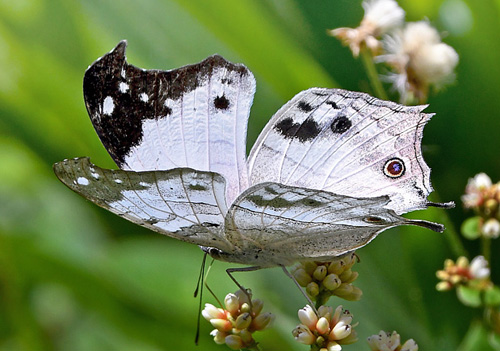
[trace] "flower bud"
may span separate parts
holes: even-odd
[[[235,292],[235,294],[239,301],[240,305],[244,303],[248,303],[249,301],[249,296],[251,299],[252,293],[250,289],[244,289],[247,291],[243,291],[240,289]]]
[[[327,269],[325,265],[319,265],[315,270],[313,273],[314,280],[315,279],[319,281],[322,281],[325,277],[327,273]]]
[[[205,307],[202,311],[202,315],[208,322],[212,319],[222,319],[226,317],[224,310],[217,308],[213,305],[206,302]]]
[[[436,289],[439,291],[447,291],[451,289],[452,288],[452,284],[446,281],[441,281],[443,282],[439,282],[436,286]]]
[[[240,314],[237,318],[235,322],[235,328],[240,330],[245,329],[249,327],[252,321],[252,317],[251,317],[250,313],[246,312],[247,313]]]
[[[337,340],[343,339],[349,336],[352,330],[350,325],[345,323],[341,321],[334,326],[330,333],[330,339]]]
[[[315,262],[311,261],[307,261],[303,263],[304,268],[307,274],[312,275],[317,266],[317,264]]]
[[[316,297],[319,293],[319,287],[317,283],[313,282],[310,282],[306,287],[306,292],[312,297]]]
[[[460,256],[457,260],[456,263],[457,266],[461,268],[467,268],[469,264],[469,263],[468,259],[464,256]],[[451,261],[452,263],[453,265],[453,261]]]
[[[328,274],[322,282],[326,289],[332,291],[339,287],[340,286],[342,282],[336,274],[332,273],[330,274]]]
[[[259,299],[255,299],[253,300],[252,301],[252,312],[254,316],[258,315],[262,310],[263,306],[263,301]]]
[[[349,269],[350,274],[348,278],[347,276],[346,279],[342,279],[342,282],[347,283],[351,283],[358,278],[359,274],[358,272],[354,272]]]
[[[317,324],[316,322],[316,330],[317,330],[319,334],[324,334],[328,333],[330,328],[329,322],[325,317],[321,317],[318,320]]]
[[[313,329],[315,326],[318,320],[318,318],[311,306],[307,305],[303,308],[298,310],[298,315],[299,319],[303,325],[307,326],[308,328]]]
[[[294,271],[293,275],[296,280],[300,285],[304,287],[312,281],[312,279],[311,275],[308,274],[305,269],[301,268],[298,268],[298,269]]]
[[[234,350],[238,350],[242,349],[245,345],[243,341],[240,336],[232,334],[227,336],[226,335],[225,341],[226,345],[230,348]]]
[[[320,317],[324,317],[328,320],[330,321],[334,313],[333,309],[331,306],[321,305],[318,310],[318,314]]]
[[[328,273],[332,273],[338,275],[340,275],[344,270],[345,265],[343,261],[341,260],[335,260],[330,263],[328,269]]]
[[[339,276],[343,283],[347,283],[347,282],[350,278],[353,273],[351,269],[350,268],[346,268]]]
[[[261,314],[260,314],[254,318],[252,325],[255,330],[260,330],[264,329],[269,326],[275,316],[268,312],[265,313]]]
[[[232,324],[226,319],[211,319],[210,322],[211,323],[213,327],[222,332],[227,332],[232,330]]]
[[[237,314],[238,310],[239,310],[240,304],[238,297],[234,294],[231,293],[226,295],[224,302],[226,309],[231,315],[233,315]]]
[[[254,343],[255,342],[253,338],[252,333],[246,329],[240,331],[239,335],[244,343],[246,344],[244,345],[250,345]]]
[[[215,343],[220,345],[225,343],[225,338],[227,335],[227,334],[216,329],[215,329],[209,334],[212,335],[214,337],[213,339]]]
[[[352,293],[353,289],[353,286],[350,284],[346,284],[342,283],[334,292],[334,294],[340,297],[345,298],[343,297],[348,296]]]
[[[469,268],[471,276],[475,279],[482,279],[486,278],[490,276],[490,270],[488,267],[488,261],[483,257],[485,256],[477,256],[471,261],[470,268]]]
[[[293,335],[296,341],[303,344],[307,345],[311,345],[315,342],[316,338],[309,328],[306,326],[301,324],[296,327],[292,332]]]
[[[240,313],[244,313],[252,311],[251,310],[250,304],[246,302],[245,301],[242,305],[241,303],[240,312]]]
[[[489,218],[483,225],[481,229],[481,231],[485,237],[490,238],[496,238],[499,236],[500,232],[500,223],[497,219],[493,218]]]
[[[329,351],[341,351],[342,349],[341,345],[340,345],[335,341],[331,341],[329,342],[328,342],[326,350]]]

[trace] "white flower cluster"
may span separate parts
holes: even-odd
[[[365,0],[362,5],[365,11],[364,17],[359,27],[355,28],[339,28],[329,31],[329,34],[341,40],[343,44],[349,46],[355,58],[365,48],[369,50],[378,62],[385,62],[393,71],[386,77],[400,94],[402,102],[416,101],[423,102],[427,97],[430,85],[439,88],[454,80],[454,70],[458,62],[458,55],[454,49],[441,41],[439,33],[426,21],[410,23],[404,23],[405,13],[394,0]]]
[[[381,330],[379,334],[368,337],[367,341],[370,346],[372,351],[418,351],[418,346],[413,339],[409,339],[402,345],[400,345],[400,335],[395,331],[392,332],[392,334]]]

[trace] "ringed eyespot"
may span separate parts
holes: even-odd
[[[384,174],[389,177],[392,178],[397,178],[401,177],[404,173],[405,171],[405,167],[404,163],[401,159],[397,158],[394,158],[387,161],[384,166]]]

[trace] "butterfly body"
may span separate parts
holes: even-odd
[[[89,67],[84,78],[84,95],[91,120],[102,142],[120,169],[109,170],[96,167],[86,158],[67,160],[54,165],[55,172],[62,182],[91,201],[131,221],[161,233],[199,246],[215,258],[226,261],[264,267],[308,260],[327,260],[364,246],[384,230],[401,225],[418,225],[442,232],[442,225],[403,218],[400,214],[432,205],[426,199],[431,190],[430,170],[423,160],[420,149],[423,127],[432,115],[422,113],[424,106],[408,107],[376,99],[366,94],[336,89],[313,88],[298,94],[278,111],[266,126],[246,159],[246,127],[255,88],[254,76],[245,66],[231,63],[218,56],[210,57],[200,63],[169,71],[143,70],[128,64],[125,59],[125,42],[121,42],[116,48]]]

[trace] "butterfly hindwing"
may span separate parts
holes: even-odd
[[[313,88],[299,93],[276,113],[260,135],[249,156],[249,168],[251,184],[269,181],[309,188],[324,190],[339,194],[357,197],[374,197],[388,195],[392,201],[386,206],[399,214],[426,207],[426,198],[432,190],[430,183],[430,170],[423,160],[421,152],[421,143],[423,128],[432,115],[421,113],[425,106],[405,106],[377,99],[365,94],[336,89]],[[388,176],[384,169],[393,159],[403,167],[401,175],[396,177]]]
[[[245,66],[232,63],[217,55],[212,56],[199,63],[168,71],[141,69],[127,63],[125,56],[126,41],[122,41],[117,47],[90,66],[84,77],[84,95],[87,108],[93,124],[102,142],[119,167],[136,171],[153,170],[165,170],[184,167],[219,173],[226,179],[228,202],[232,201],[247,185],[246,144],[247,123],[255,89],[255,80],[252,74]]]
[[[243,257],[249,257],[262,265],[285,264],[300,260],[328,260],[366,245],[379,233],[394,226],[409,224],[423,226],[436,231],[443,231],[443,226],[429,222],[410,220],[397,215],[393,211],[383,207],[390,201],[388,196],[365,198],[350,197],[319,190],[289,186],[277,183],[260,183],[248,189],[235,200],[226,216],[226,237]]]
[[[92,164],[88,158],[78,158],[59,162],[54,165],[54,170],[59,179],[71,189],[100,206],[128,220],[157,232],[191,243],[204,245],[208,243],[227,250],[229,248],[223,237],[224,215],[227,211],[224,193],[225,187],[225,182],[223,177],[216,173],[195,171],[191,169],[182,168],[166,171],[154,171],[136,172],[132,171],[103,169]]]

